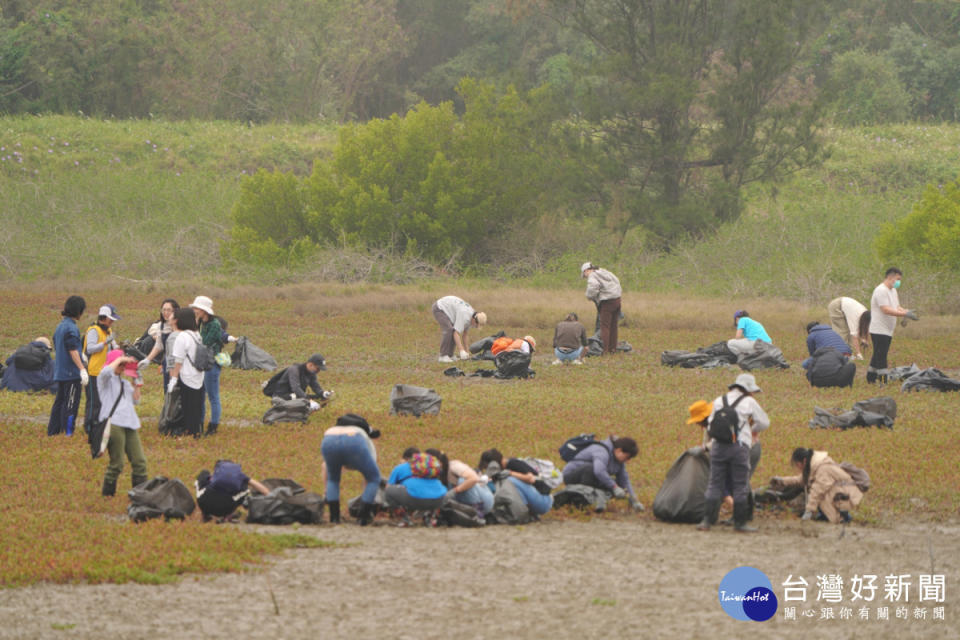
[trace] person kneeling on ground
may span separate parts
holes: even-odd
[[[320,353],[315,353],[305,363],[291,365],[285,369],[272,385],[268,384],[264,391],[269,395],[292,399],[310,397],[312,410],[318,409],[328,403],[335,392],[322,389],[317,378],[317,372],[326,370],[325,358]],[[305,392],[307,388],[311,389],[315,395],[311,397]]]
[[[615,498],[629,497],[630,506],[641,512],[644,508],[637,498],[629,479],[625,463],[638,455],[638,445],[634,439],[627,437],[618,438],[612,435],[606,439],[581,449],[563,469],[564,484],[581,484],[611,492]]]
[[[359,524],[363,526],[370,524],[373,520],[375,509],[374,503],[379,486],[381,477],[377,462],[377,453],[373,441],[381,435],[379,430],[371,428],[366,419],[356,414],[349,413],[338,417],[336,425],[325,431],[321,446],[321,451],[323,459],[322,472],[326,488],[325,497],[332,525],[340,523],[340,485],[341,473],[344,468],[358,470],[363,476],[366,483],[361,497]]]
[[[740,310],[735,312],[734,317],[734,326],[736,330],[735,338],[727,341],[727,345],[731,352],[737,356],[750,354],[754,351],[755,341],[760,340],[772,345],[772,340],[767,333],[763,325],[750,317],[746,310]]]
[[[484,451],[481,456],[479,466],[480,472],[490,476],[501,470],[506,470],[511,475],[508,479],[517,489],[531,514],[536,516],[543,515],[553,507],[553,497],[549,486],[539,478],[536,470],[523,460],[516,458],[509,458],[504,465],[504,456],[495,448]]]
[[[489,488],[481,482],[480,475],[466,463],[457,459],[450,459],[445,453],[433,448],[429,448],[424,452],[438,458],[442,464],[442,472],[440,477],[448,488],[447,498],[474,507],[481,519],[493,509],[493,495]]]
[[[808,495],[802,519],[809,520],[813,518],[826,520],[834,524],[849,522],[851,518],[850,511],[861,503],[863,494],[849,474],[824,451],[816,451],[806,448],[796,448],[792,454],[791,465],[798,471],[799,475],[784,477],[772,477],[771,488],[803,487]]]
[[[201,511],[204,523],[216,517],[220,523],[229,520],[236,510],[242,505],[251,488],[266,496],[270,491],[265,485],[243,473],[241,465],[228,460],[217,460],[213,474],[206,469],[202,470],[198,475],[195,482],[197,503]]]
[[[140,401],[141,393],[140,384],[135,384],[139,378],[136,358],[125,356],[122,350],[117,349],[107,352],[104,365],[96,379],[101,403],[98,421],[110,420],[110,429],[107,447],[109,462],[105,472],[101,494],[106,497],[115,496],[117,480],[123,469],[124,454],[129,459],[132,469],[131,488],[147,481],[147,465],[138,432],[141,426],[135,407]]]
[[[0,389],[6,389],[14,392],[33,391],[49,391],[55,393],[57,384],[54,380],[54,364],[51,354],[52,349],[50,339],[41,336],[29,343],[20,347],[6,360],[0,385]]]
[[[585,327],[578,320],[578,314],[570,312],[564,320],[556,325],[553,343],[555,359],[551,364],[555,365],[572,363],[578,365],[583,364],[582,354],[587,344]]]
[[[403,461],[391,471],[384,493],[385,506],[394,510],[394,515],[400,519],[400,526],[409,526],[411,522],[408,514],[415,511],[432,512],[442,507],[448,489],[438,477],[427,477],[415,474],[414,463],[420,463],[418,468],[430,468],[433,464],[440,465],[439,459],[433,462],[429,454],[422,454],[417,447],[409,447],[402,454]]]
[[[769,418],[753,396],[761,391],[753,375],[745,373],[738,376],[727,392],[714,400],[711,414],[708,420],[708,432],[713,439],[710,449],[710,477],[705,496],[705,515],[697,529],[706,531],[716,522],[722,500],[727,493],[733,496],[734,529],[739,532],[755,532],[756,529],[747,525],[750,515],[750,458],[754,434],[769,428]]]

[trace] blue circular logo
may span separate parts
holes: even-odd
[[[778,602],[769,579],[762,571],[752,567],[738,567],[727,573],[721,582],[718,589],[718,599],[724,611],[732,618],[742,620],[765,621],[774,616],[777,610]]]

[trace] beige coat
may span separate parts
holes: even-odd
[[[807,498],[805,510],[816,514],[817,509],[823,512],[830,522],[836,524],[843,522],[839,510],[849,511],[858,506],[862,499],[863,495],[850,476],[824,451],[815,451],[812,456],[808,481],[806,487]],[[783,478],[783,486],[803,486],[802,474]]]

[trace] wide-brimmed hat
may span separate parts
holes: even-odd
[[[687,408],[691,417],[687,420],[687,424],[699,423],[708,418],[712,412],[712,408],[711,404],[703,400],[698,400]]]
[[[120,320],[120,317],[115,306],[111,304],[105,304],[99,308],[98,316],[103,316],[108,318],[114,321]]]
[[[731,388],[737,386],[749,393],[761,392],[762,391],[757,384],[754,375],[747,373],[743,373],[738,375],[734,383],[728,386]]]
[[[33,342],[38,342],[44,345],[49,349],[52,349],[52,347],[50,339],[44,336],[41,336],[36,338]]]
[[[326,370],[326,365],[324,357],[320,353],[315,353],[308,358],[308,363],[314,364],[318,369],[322,370]]]
[[[523,337],[523,339],[530,344],[531,350],[531,351],[535,351],[536,349],[536,342],[533,336],[528,335]]]
[[[483,326],[487,323],[487,316],[483,311],[475,312],[473,317],[478,327]]]
[[[588,262],[583,263],[580,270],[581,270],[581,276],[583,277],[586,271],[590,269],[595,269],[594,265],[592,265],[592,263],[588,261]]]
[[[200,309],[210,315],[215,315],[211,298],[204,296],[197,296],[193,302],[189,306],[192,308]]]

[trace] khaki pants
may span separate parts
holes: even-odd
[[[124,454],[130,462],[133,476],[147,476],[147,465],[137,430],[111,425],[110,434],[107,447],[109,455],[109,462],[103,479],[107,482],[116,482],[123,469]]]
[[[856,352],[859,346],[851,342],[851,334],[846,316],[842,313],[841,304],[842,298],[836,298],[829,303],[827,307],[831,326],[834,331],[839,334],[844,341]]]

